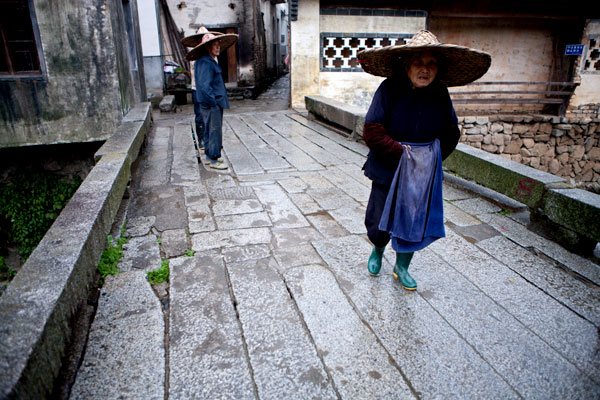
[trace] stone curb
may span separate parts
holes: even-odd
[[[461,176],[527,205],[533,210],[541,213],[554,223],[578,235],[600,243],[600,229],[595,221],[600,220],[600,196],[587,191],[570,187],[565,179],[535,169],[463,144],[459,143],[456,149],[444,162],[445,167]]]
[[[0,298],[0,368],[3,372],[0,377],[0,398],[45,398],[50,394],[71,334],[71,318],[79,306],[87,299],[89,286],[94,282],[96,268],[131,174],[131,164],[137,155],[147,129],[150,125],[149,103],[143,103],[134,109],[141,123],[126,120],[108,142],[106,149],[113,148],[114,152],[103,151],[97,163],[27,261]],[[116,145],[119,140],[126,141],[122,146]]]
[[[574,188],[563,178],[530,167],[464,144],[460,142],[455,151],[444,162],[444,167],[465,178],[524,204],[536,212],[540,212],[554,223],[579,237],[583,237],[591,241],[600,242],[600,229],[595,221],[600,220],[600,196],[584,190]],[[309,114],[341,126],[352,131],[352,137],[362,136],[362,128],[365,114],[363,110],[323,96],[305,96],[305,103]]]
[[[324,120],[334,123],[351,131],[351,137],[356,139],[362,137],[362,134],[366,112],[358,107],[346,104],[342,102],[322,96],[305,96],[305,104],[310,116],[316,116]]]

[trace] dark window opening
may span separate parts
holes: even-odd
[[[37,48],[29,6],[29,0],[4,0],[0,2],[0,38],[2,42],[2,49],[0,56],[0,75],[41,75],[41,71]]]

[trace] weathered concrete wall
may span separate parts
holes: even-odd
[[[0,80],[0,146],[5,147],[94,141],[107,139],[133,104],[134,96],[124,40],[123,21],[118,18],[123,15],[121,0],[85,0],[74,2],[67,0],[35,0],[34,4],[40,35],[46,74],[40,79]]]

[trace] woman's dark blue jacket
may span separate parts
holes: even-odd
[[[439,138],[442,158],[443,160],[456,148],[460,135],[458,123],[447,88],[437,80],[424,88],[414,88],[405,74],[388,78],[382,82],[375,94],[366,117],[363,135],[365,141],[370,150],[367,160],[363,168],[365,175],[375,183],[390,186],[402,153],[401,142],[426,143]]]

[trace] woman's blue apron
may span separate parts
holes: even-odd
[[[443,212],[442,182],[443,178],[441,154],[439,140],[435,139],[432,143],[402,143],[410,146],[411,150],[403,152],[388,194],[379,226],[380,230],[388,232],[391,237],[392,247],[396,252],[413,252],[424,248],[436,240],[445,236]]]

